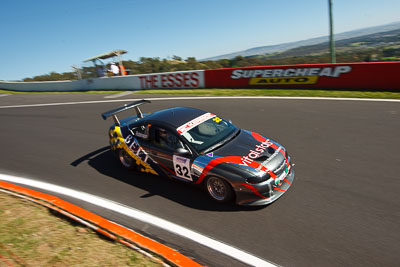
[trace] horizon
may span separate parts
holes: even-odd
[[[202,4],[180,0],[166,2],[158,0],[147,2],[132,0],[123,0],[117,5],[104,0],[73,1],[56,3],[50,0],[34,1],[23,0],[16,2],[9,2],[3,6],[5,12],[0,21],[4,27],[3,40],[0,44],[2,64],[0,68],[0,80],[14,81],[55,72],[60,73],[72,71],[71,65],[81,65],[84,59],[116,49],[123,49],[129,52],[122,60],[138,61],[140,57],[163,58],[170,58],[175,55],[184,59],[191,57],[201,60],[255,48],[295,42],[328,36],[328,4],[315,0],[300,3],[292,0],[282,3],[255,0],[249,5],[243,5],[238,1],[221,0],[216,2],[205,0]],[[384,0],[378,2],[371,0],[355,0],[350,3],[339,0],[334,0],[333,7],[335,35],[361,29],[392,24],[400,23],[396,10],[400,10],[400,1]],[[277,9],[282,12],[270,12]]]
[[[277,46],[281,45],[294,43],[299,42],[316,39],[328,37],[326,38],[329,38],[329,35],[321,35],[323,36],[319,36],[306,39],[297,40],[289,42],[272,44],[259,46],[253,47],[246,49],[238,51],[232,52],[233,53],[246,51],[254,49],[266,47],[271,46]],[[400,24],[400,20],[398,21],[396,21],[384,24],[367,27],[355,29],[347,31],[336,33],[335,32],[335,36],[336,36],[352,32],[372,28],[387,26],[394,24],[399,24]],[[208,58],[213,58],[215,57],[227,55],[232,53],[228,53],[220,55],[210,57]],[[400,29],[400,25],[399,25],[399,29]]]
[[[335,36],[351,32],[371,28],[385,26],[389,25],[396,24],[400,24],[400,19],[399,21],[394,21],[389,23],[383,24],[367,27],[359,28],[347,31],[336,33],[335,32]],[[269,44],[264,46],[260,46],[249,48],[250,49],[262,47],[269,46],[273,46],[285,44],[291,43],[304,41],[307,40],[316,39],[320,38],[329,37],[329,35],[323,35],[319,36],[306,39],[295,40],[295,41],[283,43]],[[399,29],[400,27],[400,25],[399,25]]]

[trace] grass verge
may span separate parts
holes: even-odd
[[[376,91],[355,91],[333,90],[311,90],[289,89],[181,89],[177,90],[147,90],[135,91],[134,94],[158,94],[181,95],[211,96],[272,96],[295,97],[329,97],[352,98],[366,98],[389,99],[400,99],[400,92]]]
[[[213,89],[174,89],[152,90],[144,90],[132,91],[132,94],[138,95],[145,94],[172,95],[182,95],[205,96],[271,96],[294,97],[318,97],[363,98],[390,99],[400,99],[400,92],[390,91],[365,91],[359,90],[355,91],[347,90],[323,90],[289,89],[220,89],[217,88]],[[70,92],[19,92],[3,90],[0,90],[0,93],[5,94],[83,94],[115,94],[123,92],[121,91],[92,91]]]
[[[102,238],[90,229],[69,221],[60,216],[56,216],[46,208],[30,201],[13,196],[0,191],[0,266],[161,266],[160,264],[152,261],[148,258],[137,252],[119,243]]]

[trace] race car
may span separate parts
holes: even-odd
[[[143,99],[101,114],[104,120],[112,115],[114,123],[109,130],[109,138],[111,150],[115,153],[123,167],[156,175],[160,175],[190,183],[204,185],[206,191],[211,198],[218,202],[234,202],[240,205],[265,205],[274,201],[284,194],[292,184],[294,179],[294,172],[290,157],[284,147],[273,140],[254,132],[237,128],[230,122],[210,112],[188,107],[176,107],[162,110],[151,113],[142,113],[139,106],[151,101]],[[116,114],[133,108],[137,111],[135,115],[119,120]]]

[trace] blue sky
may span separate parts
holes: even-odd
[[[3,0],[1,3],[0,80],[16,80],[52,72],[63,72],[72,71],[71,65],[80,65],[84,59],[116,49],[124,49],[130,51],[123,58],[137,61],[141,57],[154,57],[167,58],[176,55],[186,58],[193,56],[200,59],[261,46],[277,44],[328,35],[329,31],[328,16],[328,0],[287,0],[283,1],[257,0],[246,1],[240,0],[203,0],[199,1],[183,0],[61,0]],[[335,33],[400,21],[400,0],[333,0]]]

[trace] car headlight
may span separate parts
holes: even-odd
[[[250,177],[246,179],[246,182],[250,184],[257,184],[267,181],[270,177],[270,176],[267,172],[265,175],[261,176],[256,176]]]

